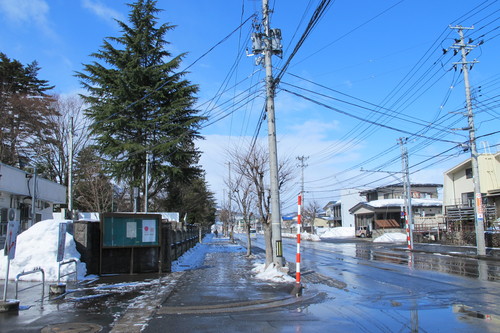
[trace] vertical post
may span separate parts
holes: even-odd
[[[35,224],[36,214],[36,191],[37,173],[37,169],[35,165],[33,168],[33,176],[32,181],[33,179],[32,192],[32,217],[31,222],[29,225],[29,227],[33,226]]]
[[[146,165],[145,180],[144,189],[145,187],[144,194],[144,212],[148,213],[148,188],[149,170],[150,154],[148,153],[146,153]]]
[[[297,226],[297,234],[296,236],[297,240],[297,244],[296,265],[296,286],[300,286],[301,282],[301,270],[300,266],[301,260],[300,246],[301,240],[301,204],[302,192],[298,197],[298,205]]]
[[[399,140],[401,146],[402,162],[403,185],[404,199],[404,206],[405,210],[404,214],[406,231],[407,235],[407,244],[409,250],[413,250],[413,241],[412,226],[413,218],[411,200],[411,190],[410,186],[409,174],[408,153],[406,148],[404,145],[404,141],[402,137]]]
[[[474,202],[475,216],[475,229],[476,233],[477,255],[486,255],[484,231],[484,214],[482,204],[482,197],[480,185],[478,162],[478,154],[476,146],[475,132],[474,119],[474,115],[472,107],[469,78],[468,65],[471,64],[477,63],[477,61],[467,62],[466,55],[473,47],[465,44],[463,30],[467,29],[468,30],[474,29],[473,27],[467,28],[461,26],[449,27],[457,30],[461,40],[454,47],[460,49],[461,55],[461,62],[453,64],[461,64],[464,78],[466,100],[468,121],[469,139],[473,177],[474,190],[475,198]]]
[[[3,297],[3,301],[6,302],[7,300],[7,293],[9,276],[10,264],[10,259],[8,255],[6,258],[7,262],[6,267],[6,274],[4,282],[4,288]]]
[[[68,211],[69,209],[71,219],[74,219],[73,213],[73,144],[74,120],[71,116],[70,125],[69,141],[68,156],[69,154],[68,163]]]
[[[139,189],[138,187],[133,187],[133,209],[134,213],[137,213],[138,209],[138,204],[137,206],[138,201],[138,197]]]
[[[232,163],[228,162],[228,179],[229,183],[228,198],[228,224],[226,229],[227,235],[228,237],[229,235],[232,240],[232,233],[231,229],[232,227],[232,207],[231,203],[232,199],[232,192],[233,190],[231,180],[231,164]]]
[[[268,139],[269,149],[270,171],[271,211],[271,223],[273,254],[273,262],[278,268],[283,266],[281,230],[281,218],[278,175],[278,165],[277,152],[276,129],[274,103],[275,83],[272,71],[272,39],[270,27],[270,22],[268,0],[262,0],[262,10],[263,20],[265,49],[264,53],[264,57],[266,76],[266,106],[268,125]]]
[[[307,164],[303,163],[310,157],[301,156],[300,157],[296,157],[296,159],[300,161],[299,167],[301,167],[301,193],[302,199],[303,201],[304,187],[304,168],[307,167]]]

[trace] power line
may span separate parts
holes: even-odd
[[[281,90],[289,93],[298,97],[300,97],[311,102],[324,107],[331,110],[345,115],[358,120],[381,127],[385,128],[401,133],[405,134],[419,137],[431,140],[444,142],[456,144],[458,142],[448,140],[433,138],[421,135],[397,128],[365,119],[361,117],[354,115],[342,110],[338,109],[307,97],[292,91],[282,88]]]

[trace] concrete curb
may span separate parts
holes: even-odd
[[[260,300],[219,304],[172,307],[163,307],[156,312],[159,314],[179,315],[194,314],[207,314],[226,313],[250,311],[274,308],[304,302],[312,299],[318,296],[318,294],[313,295],[303,296],[299,297],[291,296],[279,298]]]

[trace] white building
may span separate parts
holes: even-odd
[[[25,230],[30,226],[39,221],[52,218],[54,204],[62,205],[66,203],[66,187],[59,184],[40,177],[36,177],[31,173],[26,172],[17,168],[0,163],[0,236],[5,235],[7,222],[11,220],[21,221],[21,230]],[[35,191],[35,209],[33,210],[33,205],[32,194],[34,189]],[[33,217],[33,211],[36,213]]]
[[[360,195],[359,189],[342,189],[340,193],[341,198],[337,201],[331,201],[323,208],[325,212],[326,217],[333,225],[331,226],[353,227],[353,229],[355,225],[354,216],[348,210],[353,207],[360,202],[365,201]]]
[[[443,205],[444,205],[448,222],[467,222],[472,226],[474,222],[474,187],[471,158],[469,158],[444,173]],[[485,222],[490,223],[500,216],[500,152],[493,154],[484,154],[478,155],[478,165],[480,185],[485,215]]]
[[[471,206],[474,196],[474,188],[471,159],[470,158],[445,172],[444,177],[444,185],[443,202],[445,206],[456,205]],[[484,197],[491,193],[500,190],[500,153],[494,154],[482,154],[478,156],[478,163],[480,187]]]

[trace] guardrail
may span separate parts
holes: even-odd
[[[30,271],[26,272],[22,272],[16,275],[16,280],[15,278],[16,283],[15,292],[15,297],[17,300],[18,296],[18,293],[22,291],[23,291],[42,285],[41,308],[42,307],[43,309],[43,302],[45,286],[45,274],[43,269],[39,267],[37,267]],[[32,285],[23,289],[19,290],[18,287],[19,277],[27,275],[36,273],[41,271],[42,275],[42,282],[37,284]]]
[[[70,259],[68,260],[59,262],[58,273],[58,284],[60,284],[60,281],[61,277],[68,276],[72,274],[75,274],[75,280],[76,282],[78,278],[78,274],[77,263],[78,263],[76,259]],[[75,271],[73,271],[63,275],[61,275],[61,266],[66,265],[71,263],[75,263]]]

